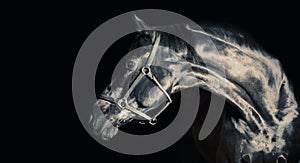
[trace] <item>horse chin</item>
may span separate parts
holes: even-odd
[[[92,125],[93,133],[94,135],[103,139],[104,140],[109,140],[113,138],[118,132],[118,127],[130,122],[134,116],[134,114],[130,113],[130,111],[124,109],[117,113],[114,111],[113,110],[117,108],[110,108],[111,112],[107,113],[109,114],[104,114],[101,109],[99,109],[96,105],[96,108],[91,116],[89,121]],[[112,114],[112,113],[116,113],[117,114]]]
[[[114,122],[109,120],[104,114],[97,104],[96,104],[92,115],[90,117],[89,123],[91,124],[93,132],[93,135],[100,137],[104,140],[108,140],[112,138],[117,134],[118,130],[118,129],[115,125],[114,127]]]
[[[115,122],[113,122],[107,119],[105,119],[105,121],[102,127],[101,132],[101,138],[104,140],[109,140],[113,138],[118,132],[118,127],[122,126],[123,125],[124,125],[132,120],[131,118],[127,117],[120,118],[119,119],[120,115],[116,115],[113,117],[119,117],[113,121]]]
[[[113,138],[117,133],[118,132],[118,128],[114,126],[110,123],[111,122],[107,120],[104,125],[101,133],[101,138],[104,140],[109,140]]]

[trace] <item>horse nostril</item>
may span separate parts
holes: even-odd
[[[106,86],[106,91],[109,92],[110,92],[112,88],[113,87],[109,86],[107,88]]]

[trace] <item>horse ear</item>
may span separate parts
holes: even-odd
[[[136,16],[136,14],[134,14],[133,17],[134,22],[137,24],[137,30],[140,31],[147,30],[151,30],[150,26],[147,25],[143,20]]]

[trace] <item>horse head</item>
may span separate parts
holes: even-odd
[[[157,120],[156,117],[165,110],[172,101],[170,95],[184,87],[195,83],[196,79],[193,73],[190,65],[187,61],[189,51],[188,50],[186,45],[184,43],[179,49],[178,45],[176,49],[170,47],[169,40],[178,41],[179,43],[179,39],[166,33],[155,31],[142,31],[138,36],[137,43],[135,43],[135,47],[143,46],[144,47],[133,50],[119,61],[112,76],[112,82],[104,90],[100,95],[90,119],[95,134],[100,135],[101,133],[103,139],[107,139],[111,138],[116,134],[118,130],[117,128],[129,122],[133,119],[146,120],[151,124],[155,124]],[[157,111],[152,115],[146,114],[153,110]]]

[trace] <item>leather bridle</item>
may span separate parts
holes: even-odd
[[[100,99],[108,101],[117,105],[119,109],[125,109],[131,112],[136,115],[140,116],[146,120],[148,120],[149,124],[154,125],[158,122],[156,118],[172,103],[172,100],[170,96],[165,89],[164,89],[155,76],[151,71],[150,67],[153,61],[159,45],[160,39],[160,35],[158,35],[156,39],[150,54],[148,57],[146,64],[141,68],[141,72],[140,73],[134,81],[126,93],[123,97],[116,100],[103,94],[99,96],[101,98]],[[133,107],[128,104],[128,100],[129,96],[140,81],[143,77],[147,77],[150,80],[157,86],[159,87],[159,88],[167,98],[168,101],[162,109],[152,117],[140,111],[141,109]]]

